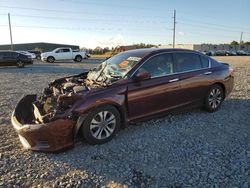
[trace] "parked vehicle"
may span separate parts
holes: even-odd
[[[213,56],[215,55],[215,52],[213,51],[208,51],[204,53],[206,54],[204,55]]]
[[[41,52],[39,51],[34,50],[30,50],[27,52],[35,54],[35,59],[40,60],[41,58]]]
[[[218,50],[216,51],[215,52],[215,56],[228,56],[228,55],[227,51],[223,50]]]
[[[92,144],[102,144],[112,139],[120,129],[126,127],[129,122],[134,122],[158,116],[173,110],[180,110],[189,107],[199,106],[210,112],[216,111],[220,108],[223,101],[233,89],[234,77],[234,70],[226,63],[221,63],[201,53],[189,50],[179,49],[161,49],[152,48],[148,49],[140,49],[123,52],[110,58],[105,61],[97,68],[81,74],[58,79],[50,83],[41,96],[33,95],[28,95],[21,99],[15,109],[12,116],[12,123],[18,134],[23,145],[31,150],[48,151],[58,151],[73,146],[76,135],[80,132],[88,143]]]
[[[70,48],[58,48],[50,52],[42,53],[41,55],[42,61],[46,61],[50,63],[52,63],[56,61],[57,60],[73,60],[77,62],[81,62],[86,56],[86,52],[77,50],[73,50]]]
[[[238,53],[236,54],[240,56],[244,56],[248,55],[245,51],[241,50],[239,50],[235,53]]]
[[[225,52],[227,53],[226,54],[229,56],[237,56],[237,55],[236,51],[230,50]]]
[[[25,55],[12,51],[0,51],[0,66],[14,66],[12,65],[19,67],[17,68],[21,68],[25,66],[25,64],[32,64],[33,62],[33,60],[29,57]]]
[[[35,59],[36,57],[37,56],[33,53],[31,53],[27,51],[15,51],[17,52],[30,57],[30,58]]]

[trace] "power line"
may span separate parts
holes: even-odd
[[[163,23],[168,23],[166,22],[155,21],[145,20],[136,20],[132,22],[128,20],[123,20],[113,19],[115,20],[106,19],[84,18],[77,18],[61,17],[44,16],[29,15],[23,14],[12,14],[12,16],[17,17],[35,18],[44,19],[61,20],[77,20],[86,21],[101,22],[116,21],[114,22],[124,23],[135,24],[137,25],[143,23],[155,24],[156,23],[162,24]],[[5,14],[0,14],[1,15],[7,15]]]
[[[122,28],[104,28],[88,27],[83,28],[79,27],[70,27],[54,26],[45,26],[29,25],[12,25],[12,27],[28,28],[32,28],[49,29],[57,29],[61,30],[59,29],[66,30],[86,30],[103,31],[123,31],[125,30],[124,29]],[[139,29],[129,29],[129,30],[140,31],[149,31],[151,30]],[[1,25],[0,26],[5,27],[9,25],[3,24]],[[154,32],[155,32],[155,28],[151,28]],[[126,28],[125,32],[126,30],[127,32],[127,30]]]
[[[197,30],[197,28],[202,29],[213,29],[215,30],[216,28],[216,31],[220,30],[220,31],[235,32],[239,33],[239,31],[226,29],[218,28],[214,26],[208,26],[210,25],[204,26],[200,24],[189,23],[180,21],[177,22],[181,25],[185,25],[196,28]]]
[[[235,36],[224,35],[212,34],[205,32],[200,32],[194,31],[194,32],[186,34],[187,35],[198,35],[209,36],[216,37],[220,37],[223,38],[221,37],[230,38],[237,38],[236,34]]]
[[[26,26],[16,25],[12,25],[12,27],[23,28],[41,29],[53,29],[58,30],[56,29],[61,30],[88,30],[88,28],[75,28],[59,27],[54,27],[38,26]],[[157,34],[159,35],[149,34],[143,34],[139,33],[141,34],[136,36],[138,39],[138,36],[156,37],[159,37],[161,38],[166,35],[162,34],[162,35]],[[110,33],[110,31],[108,30],[104,30],[94,29],[98,31],[102,31],[102,33]],[[121,33],[119,34],[131,34],[131,32],[128,32],[120,31]],[[8,25],[4,24],[0,25],[0,27],[8,27]]]
[[[60,13],[77,14],[81,14],[86,15],[86,14],[103,15],[117,16],[122,17],[129,17],[129,16],[133,17],[135,16],[145,18],[145,16],[139,15],[133,15],[121,14],[115,15],[112,13],[100,13],[96,12],[82,11],[76,11],[62,10],[50,9],[34,8],[23,7],[15,6],[0,6],[2,8],[14,9],[29,10],[35,11],[50,12],[54,13],[55,12]],[[166,17],[161,17],[157,16],[153,15],[155,16],[152,16],[152,18],[156,18],[156,17],[160,18],[164,18]],[[148,17],[150,17],[149,15]]]
[[[92,2],[88,2],[84,1],[86,2],[78,1],[73,1],[71,0],[70,3],[70,4],[74,3],[72,4],[82,4],[86,5],[87,4],[91,5],[106,6],[110,7],[110,6],[114,7],[125,8],[141,10],[147,10],[148,12],[148,8],[146,8],[135,6],[125,6],[123,3],[122,7],[120,4],[116,4],[112,3],[111,5],[110,1],[108,4],[101,4],[98,2],[99,3]],[[153,7],[149,8],[152,10],[161,11],[167,12],[171,12],[174,10],[167,9],[163,9],[153,8],[155,7],[151,8]],[[66,0],[65,0],[61,0],[61,2],[70,2]]]
[[[209,25],[217,27],[225,28],[229,29],[228,28],[232,29],[230,28],[234,28],[237,26],[234,26],[230,25],[232,26],[227,25],[215,24],[213,23],[203,22],[195,20],[183,18],[182,18],[178,20],[185,21],[185,20],[193,23],[196,23],[204,25]],[[238,27],[236,28],[243,29],[244,30],[245,29],[250,30],[250,28],[244,28],[244,29],[242,27]]]

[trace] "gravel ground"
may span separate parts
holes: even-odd
[[[98,62],[90,61],[84,64],[74,63],[40,64],[30,65],[23,69],[11,68],[0,68],[0,108],[0,187],[242,187],[246,188],[250,186],[250,75],[250,57],[220,57],[219,59],[230,63],[236,70],[235,88],[231,95],[224,103],[219,111],[215,113],[207,113],[199,109],[195,109],[161,118],[135,124],[122,131],[110,142],[103,145],[91,146],[79,140],[73,149],[57,154],[50,154],[27,151],[23,149],[15,132],[10,123],[10,115],[21,96],[31,93],[38,93],[53,79],[80,72],[93,66]]]

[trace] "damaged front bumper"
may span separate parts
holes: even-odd
[[[56,119],[50,122],[46,123],[38,124],[34,123],[34,118],[33,107],[32,103],[36,100],[36,95],[27,95],[19,101],[13,113],[11,118],[12,124],[19,136],[21,142],[25,148],[30,149],[35,151],[56,152],[74,146],[74,129],[76,122],[75,120],[67,118]]]

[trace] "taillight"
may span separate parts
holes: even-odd
[[[232,76],[234,76],[234,69],[230,67],[229,68],[229,74]]]

